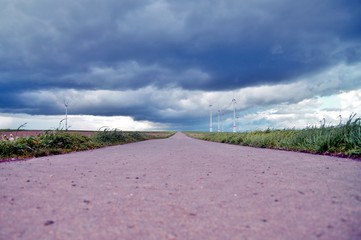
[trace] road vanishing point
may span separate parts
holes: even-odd
[[[343,239],[352,240],[361,239],[361,162],[348,159],[276,150],[262,149],[202,141],[187,137],[182,133],[178,133],[168,139],[153,140],[61,155],[36,158],[25,161],[6,162],[0,164],[0,240],[19,239],[84,239],[88,240],[97,239],[190,239],[199,240],[218,239],[222,240],[235,239]]]

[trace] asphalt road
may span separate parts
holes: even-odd
[[[171,138],[162,140],[153,140],[83,152],[40,158],[19,162],[0,163],[0,239],[155,239],[238,239],[361,239],[361,162],[347,159],[290,152],[244,147],[201,141],[189,138],[182,134],[178,133]]]

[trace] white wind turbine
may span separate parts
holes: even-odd
[[[65,112],[65,128],[66,132],[68,129],[68,123],[67,119],[68,111],[69,102],[66,100],[64,100]]]
[[[213,132],[213,128],[212,115],[212,104],[209,105],[210,111],[210,132]]]
[[[233,132],[236,132],[236,100],[234,97],[232,100],[233,106],[234,104],[233,113]]]

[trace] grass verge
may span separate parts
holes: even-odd
[[[125,132],[114,129],[113,130],[105,129],[102,131],[95,132],[92,136],[86,136],[72,132],[72,133],[65,131],[47,131],[37,136],[30,136],[18,138],[11,141],[7,140],[0,140],[0,162],[3,161],[16,160],[44,156],[67,153],[77,151],[89,150],[107,146],[122,144],[141,141],[152,139],[167,138],[174,134],[173,132]]]
[[[343,157],[356,158],[361,158],[361,118],[355,118],[353,114],[346,123],[335,126],[322,126],[318,128],[314,127],[300,130],[290,129],[257,131],[241,133],[210,133],[190,132],[186,133],[188,136],[204,140],[226,143],[255,147],[264,148],[280,149],[285,150],[306,152],[320,154],[325,154]]]

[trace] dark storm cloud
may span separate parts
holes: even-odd
[[[87,90],[120,90],[137,89],[153,86],[159,89],[175,87],[192,90],[226,90],[263,84],[273,84],[291,82],[302,76],[308,76],[341,63],[352,64],[361,62],[361,2],[356,0],[344,1],[339,0],[327,1],[245,0],[247,1],[229,0],[181,1],[167,0],[107,0],[101,1],[87,0],[51,2],[43,0],[12,1],[0,0],[2,6],[0,12],[0,109],[4,111],[25,112],[35,114],[48,114],[56,112],[47,102],[39,102],[35,100],[31,102],[18,98],[24,93],[31,91],[66,89]],[[132,109],[102,109],[93,110],[85,108],[77,112],[83,114],[99,114],[109,115],[123,113],[142,119],[156,120],[161,118],[145,104],[140,111]]]

